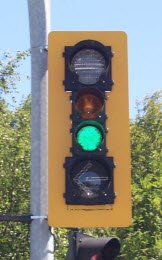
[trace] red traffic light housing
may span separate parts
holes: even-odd
[[[83,234],[73,231],[69,236],[69,246],[66,258],[66,260],[112,260],[116,258],[120,251],[120,243],[118,239],[113,237],[101,238],[96,238]]]

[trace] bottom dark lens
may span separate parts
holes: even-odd
[[[98,196],[102,193],[104,193],[104,191],[108,186],[110,182],[110,175],[111,177],[110,169],[101,163],[101,162],[93,160],[83,160],[74,165],[71,172],[71,180],[74,185],[78,187],[79,191],[80,193],[81,191],[81,196],[85,198],[94,198]]]

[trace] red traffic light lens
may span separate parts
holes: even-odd
[[[75,53],[71,61],[71,71],[75,72],[78,76],[78,81],[83,84],[90,85],[96,84],[100,79],[101,75],[105,72],[107,67],[107,63],[104,56],[98,51],[93,49],[87,48],[85,48]]]
[[[84,119],[92,119],[96,118],[96,117],[102,108],[104,103],[104,99],[101,93],[98,91],[94,89],[85,89],[87,90],[80,91],[77,96],[75,102],[75,106],[76,108]]]

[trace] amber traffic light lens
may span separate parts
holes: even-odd
[[[103,106],[104,102],[104,99],[100,92],[95,90],[96,89],[88,89],[86,90],[80,91],[77,96],[75,102],[75,106],[76,108],[84,119],[92,119],[96,118],[98,114],[101,110]]]

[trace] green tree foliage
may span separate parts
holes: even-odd
[[[18,91],[17,83],[21,81],[22,74],[21,76],[20,71],[20,66],[22,66],[22,62],[29,56],[29,51],[21,51],[23,52],[18,51],[15,55],[11,55],[9,52],[5,52],[3,56],[1,57],[0,62],[0,108],[1,110],[2,103],[5,102],[6,102],[6,98],[9,96],[12,101],[12,103],[16,103],[16,99],[15,98]],[[27,78],[29,78],[28,75]]]
[[[1,182],[0,195],[1,199],[0,204],[1,214],[12,215],[18,215],[29,214],[29,200],[30,196],[29,192],[30,172],[30,99],[28,98],[23,105],[14,112],[4,109],[0,113],[1,120],[0,121],[0,176]],[[10,222],[1,222],[0,228],[1,238],[1,246],[3,250],[0,254],[2,259],[28,259],[29,248],[29,244],[28,225],[24,224],[24,225],[16,223]]]
[[[18,108],[13,111],[9,110],[4,98],[2,98],[2,94],[7,93],[11,94],[13,85],[16,89],[16,83],[19,78],[19,74],[17,70],[21,59],[24,59],[24,54],[19,52],[13,60],[10,55],[6,55],[6,61],[3,62],[7,65],[0,64],[0,90],[1,94],[0,103],[0,177],[0,214],[13,215],[29,214],[30,173],[30,100],[29,96]],[[23,224],[10,222],[0,222],[0,259],[8,260],[9,259],[29,259],[29,227],[27,224]]]
[[[12,55],[8,52],[5,52],[0,61],[0,94],[4,93],[9,94],[15,90],[16,89],[17,89],[16,85],[19,80],[20,82],[20,74],[19,69],[22,60],[26,59],[27,56],[29,56],[29,52],[27,51],[23,51],[21,52],[19,51],[15,54],[17,55]]]
[[[162,192],[161,194],[162,186],[162,99],[161,92],[156,92],[151,96],[147,96],[142,103],[138,103],[138,112],[135,120],[131,125],[131,145],[132,167],[132,178],[133,186],[132,184],[133,200],[133,224],[129,231],[125,241],[123,252],[132,259],[144,260],[151,259],[162,259]]]

